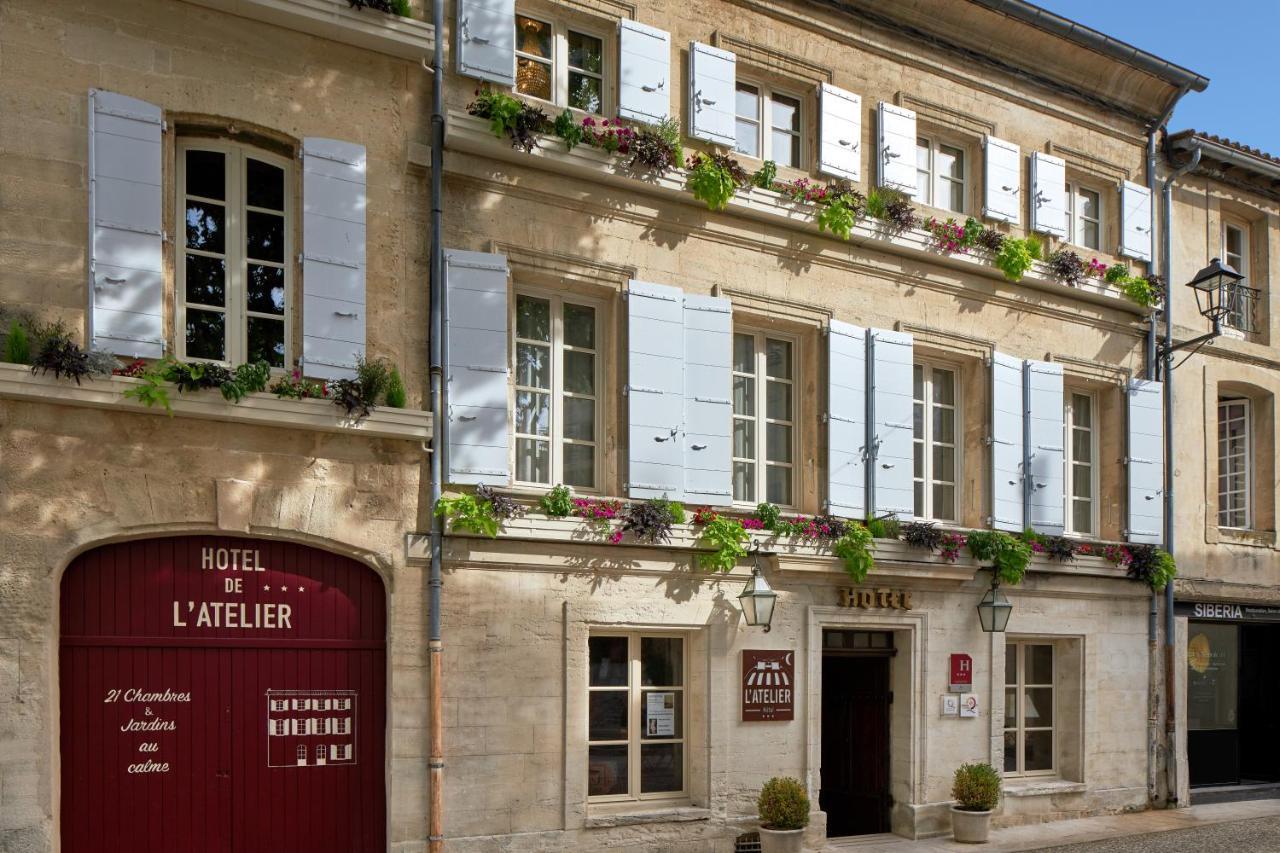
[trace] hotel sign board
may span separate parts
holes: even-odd
[[[1175,603],[1175,615],[1202,621],[1237,622],[1263,622],[1280,623],[1280,606],[1265,605],[1245,603],[1217,602],[1195,602],[1181,601]]]
[[[794,650],[742,650],[742,721],[788,721],[794,719],[795,678],[794,673]]]

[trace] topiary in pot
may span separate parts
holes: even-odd
[[[803,831],[809,821],[810,801],[802,784],[794,777],[774,777],[764,784],[758,799],[758,809],[761,825],[760,829],[762,853],[800,853]]]
[[[986,763],[963,764],[956,770],[953,781],[952,797],[957,802],[952,807],[953,836],[956,841],[966,843],[985,843],[988,839],[991,813],[999,803],[1001,788],[1001,777],[993,767]]]

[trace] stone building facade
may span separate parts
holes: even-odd
[[[181,790],[201,772],[163,732],[154,739],[170,778],[129,780],[129,719],[167,707],[148,697],[192,694],[172,718],[191,729],[224,704],[268,740],[269,696],[357,690],[353,767],[313,751],[278,769],[233,745],[216,779],[347,779],[284,806],[308,835],[250,837],[278,848],[423,850],[428,846],[427,452],[442,453],[452,492],[486,484],[526,506],[491,538],[454,525],[444,543],[444,845],[447,850],[729,850],[756,828],[755,795],[772,775],[800,778],[813,800],[808,842],[883,831],[914,838],[949,832],[950,776],[961,763],[986,760],[1006,774],[1001,824],[1148,808],[1165,800],[1160,649],[1150,632],[1152,593],[1104,555],[1108,545],[1161,542],[1160,384],[1146,380],[1150,311],[1098,276],[1067,285],[1041,260],[1014,284],[983,251],[944,251],[926,229],[860,218],[846,240],[816,225],[813,208],[770,187],[743,187],[717,212],[687,191],[685,167],[645,173],[617,152],[540,133],[528,152],[468,111],[480,91],[511,93],[573,121],[675,119],[686,152],[731,153],[751,172],[773,161],[779,181],[842,179],[865,195],[881,184],[907,189],[921,219],[966,221],[1145,275],[1158,255],[1147,138],[1184,87],[1204,88],[1204,78],[1086,31],[1038,21],[1025,4],[925,3],[890,11],[875,3],[455,0],[439,34],[418,2],[404,18],[334,0],[203,0],[85,3],[13,1],[0,10],[4,305],[9,314],[63,321],[81,343],[132,356],[241,363],[260,355],[318,380],[351,377],[357,353],[400,366],[409,406],[347,420],[326,400],[172,392],[172,418],[122,395],[146,382],[132,376],[66,381],[0,363],[2,534],[0,837],[12,850],[95,849],[78,826],[119,833],[108,814],[70,814],[72,771],[89,766],[126,794]],[[992,585],[990,562],[876,539],[872,574],[855,584],[825,541],[750,532],[760,552],[719,573],[700,567],[712,548],[691,515],[697,506],[748,519],[762,501],[790,516],[932,520],[944,531],[1033,529],[1092,545],[1067,563],[1037,552],[1022,583],[1000,587],[1013,607],[1006,632],[983,632],[975,607]],[[1264,601],[1272,504],[1257,490],[1249,532],[1220,532],[1182,485],[1198,479],[1215,398],[1204,394],[1204,423],[1178,424],[1179,599]],[[427,366],[430,77],[420,67],[438,36],[446,49],[444,181],[446,443],[432,449]],[[1231,210],[1249,222],[1255,286],[1274,253],[1274,202],[1195,172],[1178,183],[1173,282],[1200,265],[1196,210]],[[691,516],[660,543],[618,533],[619,520],[548,516],[539,500],[561,482],[586,501],[680,499]],[[270,620],[217,564],[218,550],[252,552],[301,632],[282,638],[279,603]],[[1264,413],[1269,335],[1258,331],[1198,358],[1207,388],[1247,360]],[[737,600],[757,566],[779,595],[770,630],[747,625]],[[744,683],[759,660],[791,690],[748,714]],[[212,654],[253,679],[186,686]],[[349,777],[381,751],[384,789]],[[135,690],[136,703],[95,710],[112,689]],[[386,600],[352,608],[373,573]],[[215,813],[256,815],[252,802],[231,797]],[[134,671],[71,664],[98,653]],[[104,592],[107,568],[140,597]],[[177,675],[135,649],[178,655]],[[310,609],[305,591],[326,592],[336,610]],[[1182,297],[1176,335],[1198,328]],[[233,624],[199,624],[202,602]],[[177,838],[142,821],[137,839]]]

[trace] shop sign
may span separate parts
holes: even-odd
[[[1212,602],[1183,602],[1175,603],[1175,615],[1204,620],[1243,622],[1280,622],[1280,606],[1271,606],[1251,604]]]
[[[844,587],[839,589],[839,602],[840,606],[849,608],[856,607],[863,609],[887,609],[912,610],[912,591],[887,588],[868,589]]]
[[[957,693],[968,693],[972,688],[972,678],[973,668],[972,659],[968,654],[960,653],[952,653],[950,657],[950,668],[949,691]]]
[[[794,652],[790,650],[742,650],[742,721],[788,721],[794,719]]]

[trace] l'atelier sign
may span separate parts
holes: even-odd
[[[794,652],[790,650],[742,650],[742,721],[788,721],[794,719]]]
[[[898,590],[887,588],[865,589],[856,589],[848,587],[839,588],[839,605],[845,607],[858,607],[864,609],[880,608],[885,609],[912,610],[912,590]]]

